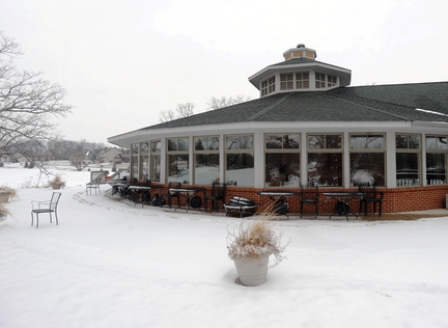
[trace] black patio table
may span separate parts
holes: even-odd
[[[261,196],[265,196],[270,198],[273,202],[274,206],[273,208],[275,209],[275,204],[279,202],[285,201],[286,198],[289,197],[297,195],[299,193],[287,190],[266,190],[256,193]],[[289,217],[286,211],[286,215],[288,219]]]
[[[132,185],[131,185],[126,188],[131,191],[136,194],[141,193],[142,195],[140,199],[138,196],[134,195],[134,200],[135,204],[134,205],[139,201],[141,202],[142,206],[142,208],[145,202],[149,204],[150,204],[151,200],[151,192],[154,190],[161,189],[161,186],[157,185],[146,186]]]
[[[187,205],[186,211],[187,213],[190,208],[190,199],[202,192],[202,196],[201,201],[204,202],[205,190],[207,189],[203,188],[200,188],[192,187],[190,188],[170,188],[169,191],[171,193],[176,193],[180,195],[184,195],[185,196]],[[178,208],[180,208],[180,202],[178,199]],[[204,211],[205,209],[205,203],[204,205]],[[199,208],[200,210],[200,205]]]
[[[359,216],[353,212],[350,212],[350,207],[348,203],[354,199],[361,198],[365,195],[363,193],[355,192],[324,192],[323,195],[331,198],[336,201],[334,213],[330,215],[329,219],[336,214],[346,216],[347,222],[349,219],[347,214],[351,214],[357,218]]]

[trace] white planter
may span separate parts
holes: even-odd
[[[248,286],[256,286],[262,284],[266,281],[267,271],[268,271],[269,255],[259,258],[235,258],[234,260],[241,284]]]

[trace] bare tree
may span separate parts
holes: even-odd
[[[239,95],[235,97],[227,97],[223,96],[220,98],[216,98],[214,97],[210,98],[209,103],[208,101],[209,108],[207,109],[215,109],[222,108],[241,103],[250,100],[250,97],[246,96]]]
[[[160,119],[159,117],[160,122],[165,122],[180,118],[186,117],[190,116],[194,114],[194,107],[195,107],[194,103],[187,103],[183,104],[178,104],[176,109],[175,110],[171,110],[163,111],[160,113]]]
[[[22,54],[18,48],[18,44],[12,39],[7,37],[0,30],[0,146],[0,152],[19,153],[28,159],[27,147],[24,147],[25,142],[30,140],[41,143],[41,141],[56,139],[55,124],[50,121],[55,116],[63,116],[70,112],[71,106],[62,103],[65,92],[59,85],[51,83],[41,78],[41,73],[20,72],[13,66],[13,59]]]
[[[175,110],[168,109],[170,110],[162,111],[161,111],[159,120],[161,121],[159,122],[165,122],[173,120],[176,118],[174,111]]]

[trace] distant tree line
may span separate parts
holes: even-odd
[[[178,104],[174,110],[165,110],[160,112],[160,116],[159,118],[160,122],[165,122],[173,120],[190,116],[194,114],[195,104],[189,102],[182,104]],[[250,97],[246,96],[239,95],[235,97],[227,97],[223,96],[219,98],[213,97],[209,99],[207,110],[210,110],[222,108],[245,102],[250,100]]]

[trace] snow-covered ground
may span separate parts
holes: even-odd
[[[59,210],[59,226],[49,223],[48,217],[42,214],[39,229],[30,226],[30,201],[50,199],[52,190],[45,188],[25,188],[36,185],[38,169],[0,168],[0,184],[18,188],[18,197],[6,205],[13,215],[0,224],[0,328],[39,327],[321,327],[448,327],[448,218],[424,219],[413,221],[366,222],[359,220],[304,220],[272,221],[273,228],[283,232],[283,240],[289,242],[286,252],[287,259],[269,271],[267,283],[256,287],[245,287],[235,283],[237,276],[233,263],[227,256],[226,241],[227,231],[239,223],[239,219],[201,213],[137,206],[101,195],[84,196],[84,187],[90,173],[65,170],[61,172],[68,184],[63,190]]]

